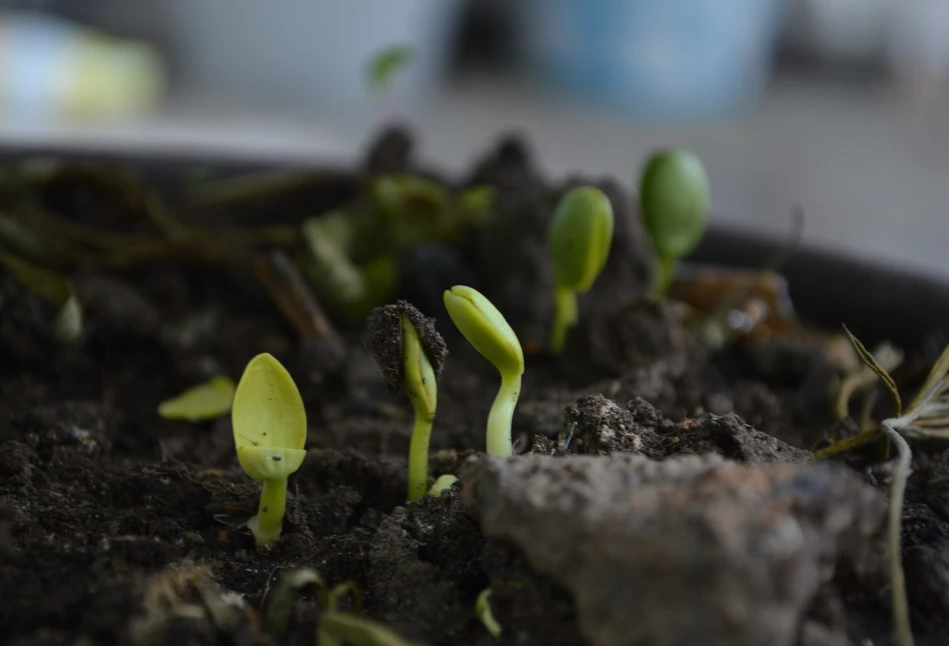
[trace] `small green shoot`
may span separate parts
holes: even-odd
[[[478,618],[484,626],[488,633],[495,639],[499,637],[502,632],[502,628],[493,615],[490,603],[491,589],[487,587],[478,595],[475,606],[475,611]]]
[[[513,456],[511,425],[514,411],[520,393],[522,377],[525,367],[522,347],[515,333],[503,316],[489,300],[471,287],[457,285],[444,292],[444,304],[455,325],[472,346],[498,369],[501,377],[501,386],[490,411],[487,426],[487,453],[502,456]]]
[[[271,354],[265,353],[256,356],[247,365],[234,394],[232,409],[232,424],[237,455],[242,468],[249,477],[264,482],[257,514],[247,524],[254,535],[258,548],[268,548],[280,537],[286,505],[287,489],[287,478],[299,469],[306,454],[304,447],[307,429],[305,412],[301,396],[290,374]]]
[[[661,298],[666,294],[672,282],[677,263],[693,251],[700,241],[705,231],[709,198],[709,184],[706,172],[700,160],[692,153],[679,149],[659,151],[649,159],[642,174],[640,186],[640,201],[644,227],[652,242],[658,257],[658,266],[651,290],[653,296]]]
[[[551,353],[560,354],[563,350],[569,328],[577,323],[577,295],[587,292],[592,286],[606,263],[612,242],[614,226],[613,210],[610,201],[602,191],[594,187],[579,187],[568,191],[559,202],[548,231],[548,250],[555,269],[555,310],[549,345]]]
[[[457,476],[449,474],[445,474],[438,477],[429,491],[430,494],[438,498],[445,490],[449,490],[458,480]]]
[[[408,646],[413,645],[381,624],[360,616],[362,609],[361,595],[353,582],[345,582],[330,588],[315,570],[302,568],[282,575],[276,583],[266,591],[263,606],[264,623],[270,633],[282,638],[288,631],[295,603],[300,594],[308,588],[315,588],[320,608],[316,638],[317,646]],[[347,596],[352,598],[353,612],[340,610],[340,601]]]
[[[410,444],[407,500],[412,501],[421,499],[429,489],[428,460],[430,438],[437,405],[437,379],[447,355],[447,347],[435,328],[434,319],[424,317],[416,308],[403,300],[394,304],[376,308],[369,317],[367,345],[379,364],[392,394],[403,391],[412,403],[415,415],[415,421]]]
[[[370,90],[376,93],[381,94],[385,92],[391,84],[393,77],[397,71],[405,67],[414,58],[415,52],[411,46],[403,45],[395,45],[383,49],[372,56],[367,67],[367,79]]]
[[[227,376],[217,376],[207,382],[197,385],[170,399],[163,401],[158,408],[158,413],[164,420],[179,420],[195,422],[216,419],[230,412],[236,388],[234,381]]]

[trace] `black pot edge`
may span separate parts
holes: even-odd
[[[809,320],[827,327],[839,329],[844,324],[868,344],[887,339],[906,347],[916,347],[933,333],[949,333],[949,279],[942,279],[909,269],[874,262],[866,257],[857,257],[840,251],[801,245],[779,271],[788,279],[790,294],[798,312]],[[776,238],[722,226],[713,226],[690,259],[699,262],[710,262],[748,268],[764,267],[787,243]]]
[[[798,312],[809,321],[831,328],[837,328],[845,324],[868,344],[887,339],[906,347],[917,347],[929,334],[938,333],[949,334],[949,280],[847,254],[838,250],[825,249],[803,244],[779,271],[788,278],[791,297]],[[53,157],[120,162],[154,175],[172,177],[192,169],[207,167],[225,169],[228,173],[301,166],[301,162],[284,162],[274,159],[260,159],[250,155],[222,157],[197,151],[188,154],[166,151],[134,153],[116,150],[92,151],[87,148],[22,147],[0,147],[0,161],[28,157]],[[712,223],[700,247],[689,257],[691,261],[747,268],[763,268],[787,243],[772,236]],[[308,164],[344,175],[349,172],[339,165]]]

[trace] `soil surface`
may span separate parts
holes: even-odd
[[[310,567],[330,584],[352,581],[361,593],[364,613],[419,644],[757,644],[883,646],[893,643],[883,524],[892,461],[882,460],[877,444],[815,466],[810,450],[857,431],[854,419],[834,422],[832,402],[841,374],[821,334],[775,335],[708,350],[685,328],[676,306],[643,297],[654,263],[629,193],[613,179],[579,177],[553,182],[541,176],[522,141],[507,137],[459,185],[492,184],[497,190],[492,222],[456,247],[423,247],[403,258],[399,294],[435,323],[449,347],[439,378],[430,472],[462,476],[454,489],[406,505],[406,459],[413,419],[408,399],[392,390],[367,347],[364,325],[346,325],[330,316],[332,335],[303,339],[249,266],[161,258],[117,269],[74,265],[68,269],[84,311],[83,335],[70,346],[53,339],[54,308],[0,268],[0,642],[12,644],[313,644],[319,610],[312,594],[302,594],[283,637],[268,630],[261,602],[277,578],[297,568]],[[156,411],[158,403],[218,374],[238,379],[248,360],[269,351],[287,367],[299,386],[308,413],[307,457],[291,481],[283,536],[272,550],[261,554],[240,521],[255,513],[260,489],[237,464],[229,416],[196,423],[163,420]],[[949,644],[949,450],[936,442],[917,445],[904,514],[902,547],[917,645]],[[552,310],[552,271],[546,257],[546,227],[559,194],[581,182],[601,186],[612,200],[617,220],[611,256],[599,281],[580,301],[580,319],[561,358],[542,353]],[[527,367],[512,430],[518,454],[509,461],[484,458],[485,421],[500,382],[496,370],[460,338],[442,306],[441,291],[460,282],[478,288],[505,314],[525,348]],[[232,208],[194,208],[188,216],[208,226],[293,225],[355,199],[362,174],[316,173],[309,182]],[[91,173],[74,172],[44,185],[35,197],[48,211],[109,231],[142,229],[139,204],[104,190]],[[360,173],[433,173],[413,166],[411,137],[395,130],[379,137]],[[893,376],[911,395],[946,339],[923,337]],[[144,176],[171,208],[182,209],[195,168]],[[501,635],[492,639],[475,613],[475,599],[488,586]],[[873,416],[887,415],[887,400],[881,391]]]

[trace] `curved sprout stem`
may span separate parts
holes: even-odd
[[[555,290],[555,306],[553,323],[549,343],[549,349],[552,354],[560,354],[564,348],[568,331],[577,321],[577,297],[575,291],[567,287],[557,286]]]
[[[487,426],[487,453],[507,457],[513,455],[511,428],[514,410],[520,393],[522,377],[518,374],[503,375],[500,388],[490,411]]]

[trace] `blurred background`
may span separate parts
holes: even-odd
[[[804,241],[949,278],[949,2],[943,0],[359,0],[22,0],[0,0],[0,146],[28,145],[251,157],[284,161],[348,163],[358,158],[375,132],[392,119],[409,123],[420,137],[424,160],[461,173],[504,132],[524,133],[543,168],[556,176],[574,171],[615,176],[632,189],[644,156],[656,146],[681,145],[696,151],[710,171],[716,224],[787,236],[796,204],[806,211]],[[371,91],[366,65],[378,51],[389,46],[407,47],[412,57],[383,91]]]

